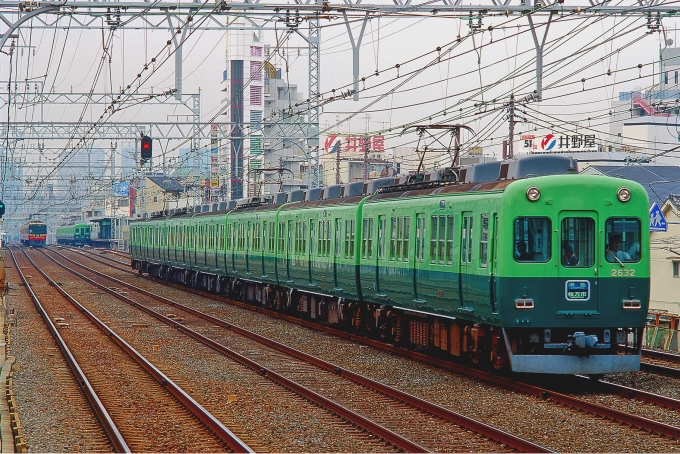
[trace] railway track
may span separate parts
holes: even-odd
[[[25,282],[66,361],[74,373],[115,450],[124,452],[152,450],[159,451],[225,451],[252,452],[249,448],[197,404],[191,398],[111,330],[105,323],[95,317],[77,300],[62,288],[61,284],[51,279],[42,269],[47,267],[45,259],[35,261],[24,251],[22,256],[11,251],[17,269],[32,269],[31,274],[25,276]]]
[[[172,307],[171,325],[179,317],[183,322],[176,328],[259,372],[267,377],[347,419],[356,425],[392,442],[401,449],[409,451],[499,451],[512,450],[546,452],[545,448],[409,395],[338,367],[325,361],[235,326],[134,286],[115,280],[115,285],[125,285],[126,299],[129,304],[141,305],[158,315]],[[109,280],[113,279],[88,268],[88,273],[94,273]],[[104,290],[107,284],[91,282]],[[199,331],[210,333],[210,338],[204,337]],[[223,328],[223,334],[217,331],[217,327]],[[212,340],[224,337],[223,341]],[[153,305],[148,297],[156,301]],[[157,315],[161,320],[166,317]]]
[[[630,415],[624,411],[618,411],[586,401],[589,399],[579,399],[544,388],[535,387],[505,379],[501,377],[489,376],[479,371],[466,369],[459,366],[437,360],[410,352],[414,358],[452,370],[457,370],[510,389],[516,390],[566,407],[578,409],[578,411],[598,415],[613,421],[624,422],[633,426],[642,428],[650,433],[664,433],[667,437],[678,438],[677,424],[666,424],[641,416]],[[599,392],[621,396],[627,401],[631,401],[631,396],[641,401],[641,407],[657,406],[662,405],[673,410],[678,404],[671,399],[662,404],[663,397],[658,397],[642,392],[623,387],[618,388],[608,384],[606,389],[602,388]],[[668,419],[677,418],[677,413],[671,413]],[[215,299],[215,295],[200,294]],[[399,349],[398,354],[410,353]],[[123,269],[127,275],[131,272],[127,269]],[[181,287],[183,292],[187,291],[186,287]],[[593,389],[593,385],[589,385],[588,389]],[[340,336],[347,337],[345,332]],[[382,344],[378,348],[385,348]],[[263,308],[257,308],[259,312]],[[296,318],[295,322],[300,323]],[[251,310],[253,306],[248,306]],[[641,412],[645,412],[643,407]]]
[[[672,376],[680,379],[680,355],[674,353],[656,350],[646,349],[643,352],[641,369],[647,371]]]

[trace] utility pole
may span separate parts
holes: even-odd
[[[340,151],[342,147],[342,143],[340,143],[336,151],[336,184],[340,184],[340,161],[341,163],[340,155]]]
[[[457,126],[454,130],[455,138],[455,143],[454,150],[455,150],[453,166],[458,168],[460,161],[460,144],[461,128]]]
[[[368,160],[369,142],[368,137],[366,134],[364,137],[363,150],[364,148],[363,167],[363,181],[367,181],[368,179]]]
[[[366,131],[364,136],[363,147],[364,154],[363,171],[363,181],[368,181],[368,162],[369,140],[368,136],[370,121],[370,115],[366,114]]]
[[[510,101],[508,106],[509,112],[508,116],[509,122],[509,129],[508,150],[508,154],[507,158],[511,160],[514,156],[513,146],[514,140],[514,126],[516,122],[514,118],[514,94],[511,94]]]

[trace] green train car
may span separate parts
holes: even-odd
[[[632,181],[602,176],[565,174],[489,181],[386,188],[373,194],[288,203],[252,205],[222,211],[151,218],[130,223],[132,267],[141,273],[226,294],[256,304],[292,313],[392,343],[458,357],[485,366],[527,373],[598,374],[639,370],[641,341],[648,308],[650,262],[649,258],[648,197],[643,187]]]
[[[91,245],[91,226],[87,223],[79,223],[73,225],[61,226],[56,229],[56,241],[58,245],[82,246]]]

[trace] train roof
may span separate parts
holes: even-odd
[[[242,212],[270,211],[273,207],[288,210],[328,206],[355,205],[368,197],[367,201],[375,201],[449,194],[502,191],[515,181],[542,176],[576,174],[576,161],[570,157],[559,155],[534,155],[515,159],[483,163],[455,168],[446,168],[423,174],[409,175],[338,185],[302,190],[298,190],[266,196],[260,196],[183,208],[152,213],[148,216],[131,222],[143,221],[149,218],[209,216],[235,211]]]

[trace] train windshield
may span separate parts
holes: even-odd
[[[514,251],[515,260],[519,262],[548,262],[551,258],[551,222],[549,218],[539,217],[521,217],[514,220],[514,242],[515,246]]]
[[[35,234],[45,234],[46,232],[46,225],[42,224],[33,224],[35,225],[30,225],[30,227],[29,232]]]
[[[641,259],[640,249],[641,223],[639,219],[635,218],[609,218],[606,223],[606,237],[608,240],[605,251],[605,256],[607,261],[612,263],[625,262],[637,262]]]
[[[594,220],[590,218],[570,217],[562,220],[561,237],[561,246],[562,250],[561,262],[563,266],[570,267],[590,267],[594,265],[595,243],[595,225]]]

